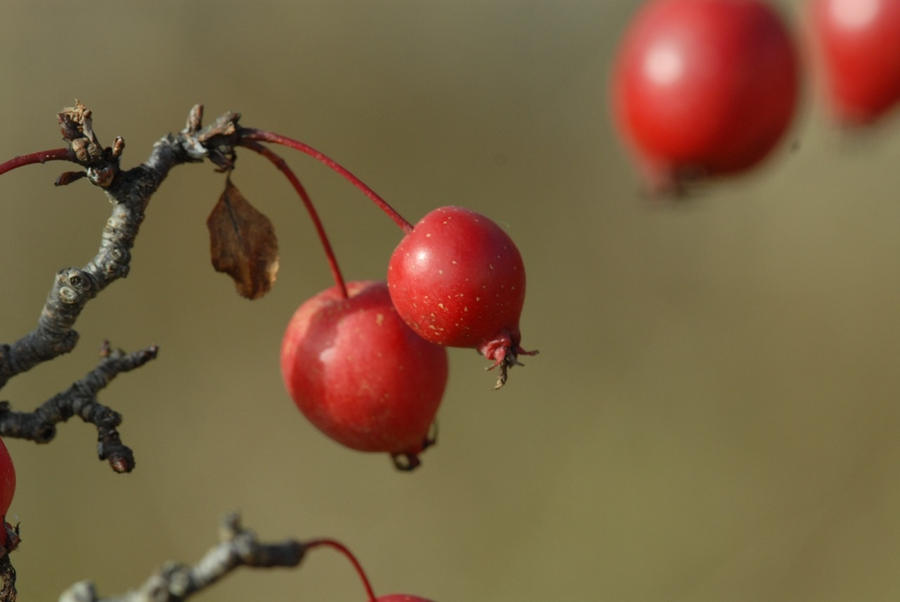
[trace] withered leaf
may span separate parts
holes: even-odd
[[[260,298],[269,291],[276,278],[278,267],[278,256],[277,239],[271,221],[249,203],[228,177],[224,190],[207,220],[210,237],[211,259],[216,271],[228,273],[233,279],[239,294],[250,299]]]

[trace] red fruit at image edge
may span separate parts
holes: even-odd
[[[812,0],[809,4],[810,31],[824,76],[827,94],[833,110],[839,120],[849,124],[864,124],[872,121],[884,114],[900,100],[900,3],[896,0]]]
[[[402,594],[391,594],[377,597],[375,602],[432,602],[431,600],[417,596]]]
[[[518,354],[530,354],[520,347],[519,320],[525,297],[525,270],[519,251],[509,236],[494,222],[481,214],[459,207],[449,206],[435,209],[422,218],[397,246],[390,259],[387,278],[391,299],[404,321],[423,338],[437,344],[456,347],[474,347],[503,370],[501,381],[505,381],[505,369],[517,363]]]
[[[364,281],[347,283],[348,298],[342,298],[339,288],[333,287],[314,296],[299,307],[287,326],[281,349],[281,370],[288,392],[302,413],[321,431],[339,443],[356,450],[391,453],[399,468],[414,468],[418,463],[417,455],[429,444],[428,435],[444,391],[448,370],[446,350],[417,336],[400,318],[393,306],[385,283]],[[403,456],[410,465],[398,463]]]
[[[629,26],[617,57],[612,84],[613,102],[618,129],[633,148],[651,183],[664,188],[687,178],[737,172],[753,166],[768,154],[785,132],[793,116],[798,93],[798,61],[790,34],[775,11],[763,0],[655,0],[647,3]]]
[[[7,542],[6,530],[5,526],[6,514],[11,504],[15,492],[16,478],[14,467],[11,458],[5,445],[0,438],[0,545],[5,546]]]

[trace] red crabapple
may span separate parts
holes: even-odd
[[[418,596],[403,594],[390,594],[388,595],[380,596],[375,599],[375,602],[431,602],[433,601]]]
[[[664,188],[676,185],[685,178],[739,172],[759,162],[775,145],[790,124],[798,93],[798,62],[790,34],[774,10],[764,0],[654,0],[645,4],[629,27],[617,56],[612,85],[615,113],[620,131],[632,146],[653,184]]]
[[[506,233],[487,217],[459,207],[443,207],[430,212],[414,227],[372,189],[335,160],[303,142],[272,132],[242,127],[239,133],[241,144],[268,156],[288,177],[304,201],[316,225],[339,289],[342,280],[331,250],[311,203],[299,183],[281,159],[254,141],[263,141],[284,145],[304,153],[323,163],[356,186],[404,231],[405,236],[393,253],[388,267],[388,284],[391,299],[402,319],[424,339],[443,346],[473,347],[494,362],[491,368],[500,367],[497,388],[506,382],[508,368],[519,364],[517,355],[537,353],[523,350],[520,343],[519,319],[524,300],[525,272],[518,249]]]
[[[849,124],[861,124],[871,122],[887,112],[900,98],[900,3],[896,0],[812,0],[809,4],[811,33],[820,58],[829,99],[838,119]]]
[[[489,218],[464,208],[449,206],[435,209],[422,218],[397,246],[390,259],[387,278],[391,299],[404,321],[423,338],[437,344],[458,347],[473,347],[501,368],[500,387],[505,381],[507,367],[517,364],[517,354],[529,354],[520,347],[519,320],[525,297],[525,270],[519,251],[509,236]]]
[[[418,456],[430,443],[428,435],[444,391],[448,370],[446,350],[419,337],[401,320],[393,306],[385,283],[364,281],[347,283],[348,298],[343,298],[341,289],[336,286],[317,294],[299,307],[287,326],[281,348],[281,368],[286,387],[299,409],[321,431],[339,443],[356,450],[391,453],[398,468],[410,469],[418,465]]]
[[[5,523],[6,514],[10,506],[15,492],[16,480],[15,472],[12,460],[6,447],[1,438],[0,441],[0,546],[5,546],[7,543]]]

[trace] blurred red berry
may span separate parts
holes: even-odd
[[[776,12],[763,0],[654,0],[646,4],[629,26],[617,56],[612,85],[614,109],[619,130],[633,148],[652,183],[667,186],[692,177],[725,174],[744,170],[756,164],[772,150],[791,122],[798,94],[798,63],[791,35]]]
[[[885,114],[900,98],[900,0],[811,0],[809,4],[810,30],[824,79],[824,88],[837,119],[848,124],[862,124],[870,122]]]

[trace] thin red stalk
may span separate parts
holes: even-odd
[[[322,245],[334,279],[344,299],[348,298],[347,288],[334,253],[321,221],[311,199],[299,180],[286,163],[284,159],[270,149],[252,140],[244,140],[239,144],[260,154],[272,162],[275,167],[281,171],[290,182],[300,197],[313,223]]]
[[[402,229],[408,234],[414,227],[377,193],[352,173],[336,161],[314,148],[300,141],[275,133],[253,128],[241,128],[239,134],[241,140],[257,140],[270,142],[283,145],[305,153],[324,164],[348,180],[368,197]]]
[[[0,175],[7,172],[22,166],[56,160],[72,160],[72,155],[70,149],[66,148],[48,150],[32,153],[15,157],[1,164],[0,165]]]
[[[309,541],[304,544],[307,549],[324,546],[333,548],[343,554],[346,558],[350,560],[362,581],[369,597],[369,602],[375,602],[376,597],[367,576],[360,563],[349,549],[339,542],[335,540],[326,538]]]

